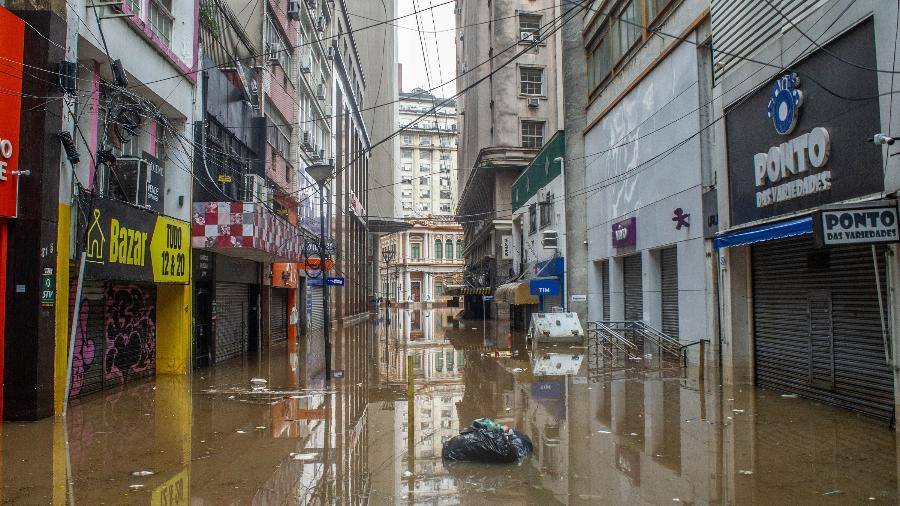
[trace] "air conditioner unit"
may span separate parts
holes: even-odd
[[[321,33],[325,31],[327,25],[325,16],[320,16],[317,18],[316,27],[317,31]]]
[[[337,52],[337,48],[331,45],[328,49],[326,57],[329,60],[334,60],[335,56]]]
[[[312,62],[312,58],[311,54],[303,54],[300,58],[300,71],[305,74],[311,71]]]
[[[296,20],[300,20],[300,4],[299,0],[288,0],[287,8],[286,12],[289,18]]]
[[[325,87],[324,83],[317,85],[316,92],[316,97],[320,100],[325,100]]]
[[[304,131],[302,138],[302,144],[304,149],[308,150],[312,150],[312,131]]]
[[[539,36],[534,32],[528,31],[520,32],[520,40],[528,42],[536,42],[539,40]]]
[[[539,99],[537,98],[529,98],[527,101],[527,106],[530,108],[535,108],[535,109],[539,107]]]
[[[542,232],[542,245],[543,249],[558,249],[558,235],[556,231],[551,230],[547,230]]]

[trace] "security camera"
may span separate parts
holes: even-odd
[[[894,145],[895,139],[882,133],[879,133],[874,135],[870,141],[877,145]]]

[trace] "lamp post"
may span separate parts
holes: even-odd
[[[568,225],[567,222],[567,209],[566,198],[563,198],[563,212],[562,216],[567,225],[563,229],[563,243],[562,247],[563,253],[563,295],[563,310],[568,311],[569,304],[568,299],[569,284],[568,281],[568,243],[566,231]],[[554,162],[560,163],[561,174],[563,181],[563,196],[565,197],[566,190],[565,177],[565,157],[555,157]]]
[[[394,260],[396,256],[396,248],[394,244],[392,244],[381,249],[382,257],[386,265],[386,279],[388,288],[386,292],[387,297],[386,302],[386,324],[390,326],[390,265]]]
[[[325,185],[332,176],[334,169],[333,164],[319,164],[317,165],[311,165],[306,168],[306,173],[315,180],[318,186],[320,201],[319,205],[320,215],[320,236],[319,240],[320,270],[322,281],[324,321],[323,323],[325,366],[325,380],[330,382],[332,373],[331,366],[330,329],[329,321],[330,317],[329,308],[328,286],[325,278],[326,236],[324,204],[325,197],[324,190]]]

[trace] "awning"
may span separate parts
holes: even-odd
[[[813,220],[811,216],[806,216],[801,218],[758,226],[723,234],[715,238],[713,244],[716,249],[738,246],[771,240],[808,234],[813,233]]]
[[[521,281],[502,285],[495,291],[495,299],[513,305],[539,304],[539,298],[530,294],[529,281]]]
[[[491,295],[491,287],[472,287],[457,285],[449,285],[445,287],[444,295],[451,296],[481,295]]]

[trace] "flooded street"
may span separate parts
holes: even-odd
[[[609,363],[591,349],[565,345],[529,351],[524,338],[493,322],[456,320],[457,310],[395,310],[388,319],[335,330],[334,370],[343,376],[327,386],[322,379],[320,354],[315,346],[276,346],[257,357],[233,360],[211,369],[195,370],[191,379],[160,377],[113,392],[86,397],[70,408],[67,423],[52,419],[29,423],[3,423],[0,444],[0,497],[4,504],[596,504],[896,504],[898,500],[897,444],[887,424],[832,407],[754,387],[721,388],[714,372],[707,370],[702,385],[696,370],[653,357]],[[489,417],[531,436],[535,455],[517,465],[490,465],[441,462],[441,444],[479,417]]]

